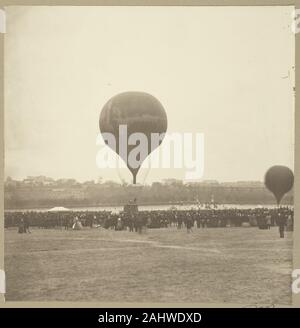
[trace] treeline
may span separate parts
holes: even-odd
[[[78,183],[71,185],[58,186],[40,185],[13,185],[5,186],[5,208],[7,209],[51,207],[55,206],[76,207],[107,205],[121,205],[125,204],[130,200],[136,198],[139,204],[150,204],[154,205],[163,204],[195,203],[208,203],[213,202],[221,204],[274,204],[275,200],[273,195],[266,189],[262,183],[234,183],[230,184],[214,183],[185,183],[177,180],[172,182],[156,182],[151,185],[142,186],[122,185],[114,182],[96,183]],[[291,191],[283,200],[283,204],[293,204],[293,194]]]

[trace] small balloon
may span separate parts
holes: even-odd
[[[294,176],[292,171],[288,167],[279,165],[277,165],[272,167],[266,172],[265,177],[265,185],[274,195],[276,199],[277,203],[277,205],[279,205],[284,195],[292,189],[294,182]]]
[[[101,112],[99,122],[100,131],[105,140],[104,134],[109,133],[114,136],[116,142],[114,146],[109,145],[124,161],[131,172],[133,177],[133,183],[136,184],[136,177],[142,163],[151,152],[161,144],[167,129],[167,115],[161,103],[153,96],[147,93],[141,92],[124,92],[112,97],[104,106]],[[138,145],[137,134],[143,134],[146,144],[141,142],[137,151]],[[159,137],[158,142],[153,144],[151,137],[152,133]],[[135,156],[138,162],[130,160]],[[129,143],[131,135],[133,138]]]

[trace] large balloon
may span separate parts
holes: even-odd
[[[274,195],[277,201],[278,206],[279,205],[281,200],[285,194],[291,190],[293,186],[294,182],[294,177],[293,173],[288,167],[284,166],[277,165],[270,168],[265,175],[265,185]]]
[[[136,184],[136,177],[140,167],[145,158],[157,147],[161,144],[165,133],[167,129],[167,115],[161,103],[156,98],[149,94],[142,92],[125,92],[112,97],[104,106],[100,115],[99,123],[101,134],[110,133],[114,135],[116,142],[116,146],[114,150],[125,162],[133,176],[133,183]],[[129,159],[130,152],[138,145],[128,144],[128,138],[134,133],[141,133],[145,135],[148,141],[146,149],[139,153],[139,158],[140,165],[137,166],[132,164]],[[161,138],[156,146],[152,144],[152,149],[151,146],[151,134],[157,133]],[[120,126],[127,126],[127,134],[120,132]],[[124,143],[128,146],[124,148]]]

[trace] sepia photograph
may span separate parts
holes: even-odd
[[[197,303],[245,306],[292,306],[293,237],[294,223],[295,95],[295,33],[293,22],[295,6],[9,6],[5,8],[6,30],[4,37],[4,253],[6,284],[5,302],[187,303]]]

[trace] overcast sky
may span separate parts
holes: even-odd
[[[121,92],[134,90],[147,92],[158,98],[165,108],[168,119],[168,132],[203,132],[205,139],[205,166],[203,178],[224,181],[249,180],[262,180],[265,172],[271,165],[282,164],[293,168],[294,122],[294,57],[295,37],[291,30],[291,20],[292,7],[51,7],[7,7],[7,31],[5,38],[5,174],[18,179],[31,175],[44,175],[56,178],[75,178],[81,181],[100,177],[120,181],[115,169],[100,170],[96,165],[96,154],[99,148],[96,144],[96,137],[99,132],[98,120],[102,108],[109,98]],[[171,177],[184,178],[184,170],[152,169],[148,175],[147,183]]]

